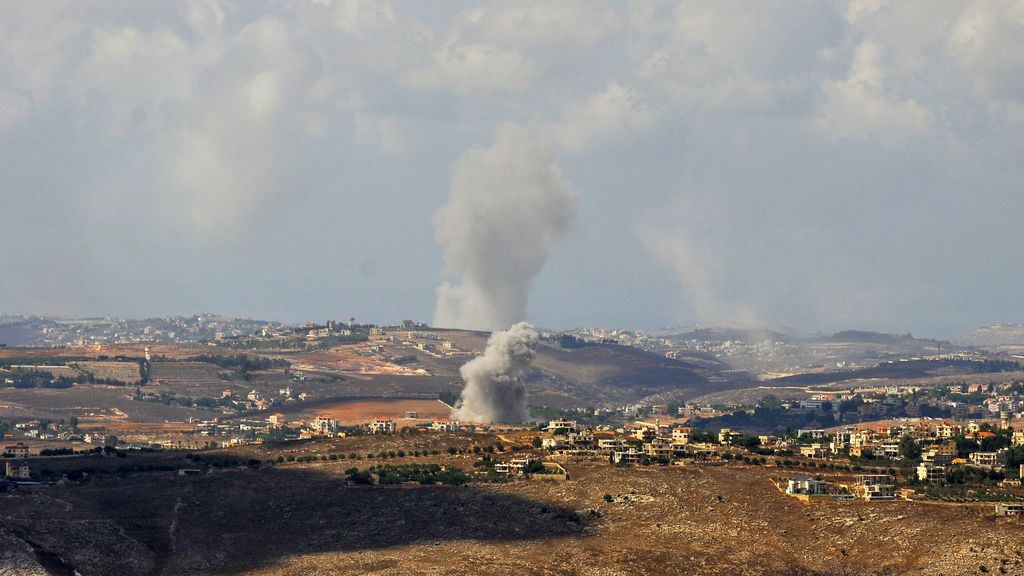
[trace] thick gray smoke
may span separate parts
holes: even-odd
[[[462,366],[460,372],[466,384],[460,400],[453,413],[453,418],[464,421],[487,423],[519,423],[528,420],[527,398],[523,375],[533,360],[539,339],[536,331],[529,323],[521,322],[504,331],[493,332],[482,355],[475,358]]]
[[[553,244],[563,236],[575,214],[575,194],[560,175],[539,133],[514,126],[506,126],[497,131],[494,144],[486,149],[475,148],[464,153],[454,166],[450,199],[435,215],[436,239],[443,250],[448,270],[461,276],[461,284],[454,286],[447,283],[438,288],[434,326],[497,330],[525,318],[529,286],[542,267]]]

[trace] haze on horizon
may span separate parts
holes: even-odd
[[[382,321],[411,318],[480,326],[526,319],[539,326],[786,325],[809,331],[861,328],[947,338],[993,322],[1021,322],[1024,191],[1024,8],[1020,1],[920,2],[593,2],[437,3],[361,1],[224,2],[196,0],[166,3],[82,2],[4,3],[0,16],[0,312],[50,315],[147,317],[208,311],[289,322],[346,316]]]

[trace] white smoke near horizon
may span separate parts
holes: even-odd
[[[498,130],[490,148],[474,148],[464,153],[453,167],[450,201],[435,214],[436,236],[449,270],[461,276],[459,285],[444,284],[437,289],[437,304],[433,322],[435,326],[490,330],[499,329],[526,318],[528,292],[532,280],[541,270],[554,243],[563,237],[575,215],[576,196],[556,167],[539,131],[505,125]]]
[[[662,209],[660,214],[649,217],[648,224],[638,229],[638,236],[642,243],[659,261],[670,269],[676,277],[682,290],[680,296],[686,314],[691,315],[701,325],[719,325],[737,328],[755,328],[763,326],[759,312],[751,302],[738,298],[729,285],[739,281],[738,274],[727,265],[728,259],[722,253],[730,248],[730,241],[746,245],[735,223],[730,223],[727,216],[708,206],[713,203],[705,199],[700,199],[689,204],[680,204]],[[767,283],[761,279],[760,284],[763,288]]]
[[[460,372],[466,384],[460,399],[453,411],[453,417],[457,420],[484,423],[520,423],[528,420],[527,395],[523,377],[533,360],[539,340],[538,332],[528,323],[520,322],[505,330],[492,333],[483,354],[461,366]]]

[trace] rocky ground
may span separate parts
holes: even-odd
[[[414,574],[606,574],[897,575],[1024,574],[1024,521],[995,517],[988,508],[905,502],[803,503],[779,493],[771,480],[784,478],[779,469],[739,465],[695,467],[612,468],[603,463],[569,464],[570,481],[521,481],[508,484],[453,487],[346,487],[341,474],[351,461],[308,464],[288,464],[260,470],[222,469],[192,479],[164,473],[98,477],[85,484],[0,495],[0,576],[30,574],[217,575]]]

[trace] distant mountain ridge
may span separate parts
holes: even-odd
[[[995,346],[1024,345],[1024,324],[998,324],[981,327],[956,339],[957,342],[964,345],[977,346]]]

